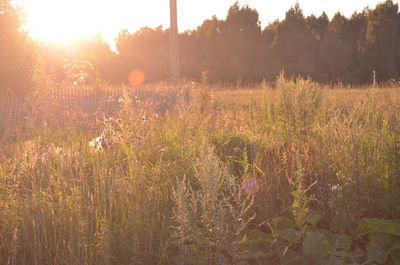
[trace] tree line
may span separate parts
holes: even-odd
[[[202,72],[208,70],[209,80],[216,82],[259,82],[264,78],[272,81],[280,71],[284,70],[287,75],[308,77],[320,82],[341,82],[355,84],[371,83],[374,77],[377,81],[400,78],[400,16],[398,4],[390,0],[386,0],[372,9],[367,8],[348,17],[337,12],[330,20],[326,14],[305,16],[298,3],[287,11],[284,19],[275,21],[262,29],[257,10],[246,5],[240,6],[237,2],[230,7],[225,19],[219,19],[215,16],[206,20],[194,30],[189,30],[179,34],[181,75],[188,79],[199,79]],[[32,85],[40,73],[49,75],[53,80],[60,81],[67,79],[66,65],[83,61],[90,65],[90,75],[115,83],[127,82],[129,73],[133,69],[143,70],[147,81],[165,80],[169,78],[169,29],[144,27],[134,33],[122,29],[116,40],[116,51],[112,51],[107,43],[103,42],[100,36],[82,38],[67,46],[35,43],[27,37],[26,33],[20,31],[21,20],[8,0],[0,0],[0,86],[22,91]]]

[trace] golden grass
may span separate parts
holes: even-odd
[[[346,250],[349,256],[362,251],[361,263],[366,261],[367,241],[349,233],[366,218],[400,219],[400,182],[399,178],[400,158],[400,89],[321,89],[318,85],[302,80],[294,81],[280,80],[280,87],[273,89],[213,91],[207,90],[210,102],[199,102],[196,86],[193,90],[191,104],[179,99],[163,116],[157,114],[155,108],[145,114],[153,119],[142,119],[143,111],[140,106],[127,104],[119,114],[120,122],[96,123],[96,129],[84,131],[77,125],[66,127],[46,126],[20,136],[0,150],[0,261],[5,264],[256,264],[286,264],[284,252],[305,262],[312,260],[302,245],[308,246],[312,237],[322,229],[325,235],[348,237],[355,248]],[[259,182],[259,191],[254,195],[246,194],[240,187],[245,178],[253,178]],[[111,145],[97,151],[88,144],[99,135],[101,130]],[[279,230],[283,224],[294,224],[287,230]],[[334,262],[327,256],[323,256],[327,263]],[[294,237],[284,234],[294,231]],[[336,258],[342,263],[340,254]]]

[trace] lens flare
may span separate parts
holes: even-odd
[[[128,77],[130,84],[134,86],[139,86],[144,82],[145,78],[144,74],[141,70],[137,69],[136,69],[132,71],[131,71]]]
[[[257,180],[255,178],[249,177],[242,181],[242,188],[245,193],[253,195],[258,192],[259,188],[259,184]]]

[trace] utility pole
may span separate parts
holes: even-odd
[[[171,80],[175,87],[176,87],[178,82],[179,82],[180,77],[179,56],[178,30],[177,23],[177,7],[176,0],[170,0],[170,64],[171,76]]]

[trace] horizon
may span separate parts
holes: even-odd
[[[30,0],[12,0],[13,4],[21,6],[26,16],[26,23],[24,27],[32,38],[38,41],[49,43],[53,42],[67,44],[82,36],[94,36],[99,35],[115,51],[115,39],[122,30],[127,29],[131,34],[143,27],[154,28],[160,26],[164,29],[169,28],[169,1],[151,0],[136,7],[136,3],[117,0],[111,5],[104,1],[96,1],[90,0],[83,2],[76,0],[35,0],[35,4]],[[314,15],[319,16],[324,12],[331,18],[338,12],[347,17],[366,8],[373,8],[378,4],[385,1],[375,0],[339,1],[334,3],[329,1],[319,1],[317,5],[313,0],[298,1],[294,0],[287,0],[283,3],[270,5],[264,0],[238,1],[241,6],[247,5],[258,11],[262,29],[273,21],[284,19],[286,12],[298,2],[305,16]],[[182,32],[195,29],[207,19],[211,19],[214,14],[218,19],[225,19],[229,8],[237,1],[231,0],[214,3],[210,0],[200,2],[178,1],[178,31]],[[154,9],[154,4],[158,4],[159,9]],[[75,20],[70,20],[73,12]],[[398,5],[399,0],[392,1]],[[154,16],[148,15],[155,12]],[[77,10],[77,4],[81,7]],[[42,9],[45,5],[47,10]],[[209,8],[212,4],[213,8]]]

